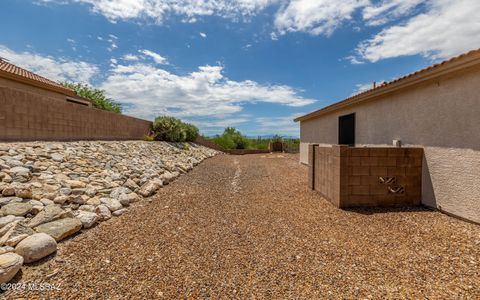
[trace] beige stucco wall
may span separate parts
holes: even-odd
[[[427,205],[439,208],[447,212],[480,223],[480,66],[471,69],[432,80],[416,87],[384,96],[379,99],[347,108],[313,119],[301,122],[300,162],[308,164],[308,143],[318,143],[322,145],[336,144],[338,137],[338,116],[356,112],[356,145],[380,146],[391,145],[393,139],[400,139],[405,146],[425,147],[425,157],[423,175],[422,202]]]

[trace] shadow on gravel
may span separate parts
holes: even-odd
[[[365,215],[371,215],[379,213],[389,213],[412,212],[430,212],[435,211],[432,209],[427,207],[421,206],[393,206],[391,207],[353,207],[344,209],[345,211],[357,213]]]

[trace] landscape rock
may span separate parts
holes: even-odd
[[[13,253],[6,253],[0,255],[0,283],[8,283],[17,273],[20,269],[23,264],[23,257],[17,254]]]
[[[0,206],[3,206],[9,203],[20,202],[22,202],[22,198],[14,197],[6,197],[4,198],[0,198]]]
[[[84,211],[79,211],[76,217],[80,220],[83,225],[84,228],[89,228],[93,226],[97,221],[99,218],[96,213],[92,212]]]
[[[120,195],[124,194],[128,194],[132,192],[129,188],[125,187],[119,187],[112,189],[112,190],[110,194],[110,198],[116,199],[118,200],[120,196]]]
[[[54,238],[49,235],[45,233],[36,233],[24,239],[17,245],[15,249],[15,253],[23,257],[25,263],[29,263],[34,262],[43,258],[53,253],[57,250],[57,243]]]
[[[98,216],[100,221],[101,220],[104,221],[110,219],[112,216],[110,209],[106,206],[102,204],[96,207],[95,212]]]
[[[8,216],[0,217],[0,228],[2,228],[8,224],[13,222],[14,220],[15,222],[15,216],[13,215],[6,215]]]
[[[143,195],[141,196],[147,197],[152,196],[162,185],[159,183],[161,182],[153,181],[149,181],[142,185],[138,191],[138,194]]]
[[[32,197],[32,190],[29,188],[25,187],[15,188],[15,196],[20,198],[27,199],[31,199]]]
[[[78,209],[78,210],[90,212],[94,212],[95,210],[95,206],[86,204],[85,205],[81,205]]]
[[[64,156],[58,153],[54,153],[51,155],[51,159],[57,162],[63,162],[64,158]]]
[[[48,205],[33,218],[31,220],[28,224],[28,226],[32,228],[42,224],[46,223],[62,218],[66,216],[66,212],[62,209],[59,207],[55,205]]]
[[[11,196],[15,196],[15,188],[11,187],[7,187],[2,190],[2,196],[6,197]]]
[[[86,187],[86,183],[78,180],[67,180],[66,179],[65,184],[72,189],[77,188],[84,188]]]
[[[125,208],[121,209],[120,209],[113,212],[112,213],[113,216],[119,216],[123,214],[129,210]]]
[[[10,246],[14,246],[17,243],[22,239],[29,235],[33,234],[34,232],[32,229],[27,226],[21,221],[15,221],[11,223],[2,228],[2,233],[5,232],[0,239],[0,246],[6,245]]]
[[[134,191],[138,189],[139,187],[137,183],[136,183],[131,179],[127,179],[125,183],[124,182],[123,186],[131,190],[132,191]]]
[[[103,204],[112,212],[123,208],[122,204],[117,200],[116,199],[108,198],[101,198],[100,201]]]
[[[79,219],[75,218],[65,218],[61,219],[51,222],[42,224],[36,227],[35,226],[35,230],[40,233],[45,233],[53,237],[57,242],[62,240],[72,235],[81,230],[83,224]]]
[[[46,198],[42,198],[44,199],[40,199],[40,202],[45,206],[51,205],[54,204],[54,201],[51,200]]]
[[[0,208],[0,213],[5,216],[5,215],[24,216],[28,213],[29,213],[33,206],[29,203],[10,203]]]
[[[69,200],[71,198],[68,196],[58,196],[53,199],[53,202],[59,204],[63,204]]]

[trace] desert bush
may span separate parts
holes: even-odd
[[[197,127],[191,124],[185,123],[178,119],[173,117],[166,116],[162,116],[156,118],[153,124],[153,131],[155,140],[171,142],[178,142],[193,141],[197,138],[199,131]]]
[[[183,128],[185,132],[186,137],[186,141],[193,142],[195,141],[199,134],[199,130],[195,125],[187,123],[183,123]]]

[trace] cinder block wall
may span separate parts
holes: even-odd
[[[422,167],[423,148],[356,148],[343,146],[321,147],[312,144],[310,171],[310,187],[319,192],[336,206],[341,208],[361,206],[419,205],[421,201]]]
[[[144,135],[150,132],[151,122],[127,116],[100,110],[56,99],[42,95],[4,87],[0,87],[0,141],[63,140],[142,140]]]

